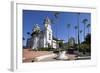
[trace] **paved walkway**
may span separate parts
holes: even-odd
[[[52,54],[52,51],[47,52],[49,51],[33,51],[29,49],[23,49],[23,62],[32,62],[32,58],[33,59],[40,56]]]
[[[35,62],[33,61],[41,62],[54,61],[62,61],[60,60],[55,59],[57,55],[55,54],[51,51],[33,51],[29,49],[24,49],[23,52],[23,62]],[[73,60],[83,60],[90,59],[90,55],[88,58],[88,56],[84,57],[78,57],[74,54],[66,54],[66,57],[67,55],[69,59],[68,60],[64,60],[64,61]]]

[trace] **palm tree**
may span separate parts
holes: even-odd
[[[27,35],[30,36],[31,35],[30,32],[27,32]]]
[[[30,33],[31,32],[27,32],[28,36]]]
[[[59,14],[61,13],[58,12],[54,12],[54,17],[56,18],[56,22],[57,22]],[[57,32],[57,26],[56,28],[56,34]],[[53,22],[54,24],[54,21]],[[57,34],[56,35],[57,37]]]
[[[58,12],[54,12],[54,15],[56,19],[58,19],[58,15],[61,13]]]
[[[76,30],[79,28],[76,26],[73,28]],[[76,36],[76,44],[77,42],[77,33],[76,35],[77,31],[75,34],[76,34],[75,38]]]
[[[69,41],[69,30],[69,29],[71,25],[72,24],[67,24],[68,33],[67,37]],[[68,43],[68,50],[69,48],[69,42]]]
[[[57,19],[55,21],[57,22],[59,14],[61,13],[58,12],[54,12],[54,17]],[[56,31],[55,35],[56,33],[56,38],[58,38],[57,35],[57,25],[56,27]],[[59,45],[58,44],[58,40],[57,43],[58,47]],[[53,22],[54,24],[54,21]]]
[[[87,24],[88,31],[88,35],[89,33],[90,24]]]
[[[84,27],[84,41],[85,39],[85,27],[87,23],[88,19],[84,19],[83,21]]]
[[[80,35],[82,32],[82,30],[80,30]],[[81,44],[81,41],[80,42]]]
[[[25,40],[24,36],[23,38],[23,42]]]
[[[80,33],[82,33],[82,30],[80,30]]]
[[[77,13],[78,17],[77,15],[77,20],[78,32],[78,51],[80,47],[80,41],[79,36],[80,38],[79,32],[80,34],[79,28],[80,30],[79,26],[80,28],[79,24],[80,26],[79,21],[80,17],[79,19],[80,13]]]

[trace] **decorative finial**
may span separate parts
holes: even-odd
[[[35,24],[34,28],[33,29],[34,32],[38,30],[40,30],[40,28],[38,24]]]
[[[47,15],[44,21],[45,24],[51,24],[51,21]]]

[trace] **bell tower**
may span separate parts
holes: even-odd
[[[46,38],[45,43],[46,47],[52,46],[52,30],[51,25],[51,21],[47,16],[44,21],[45,27],[45,40]]]

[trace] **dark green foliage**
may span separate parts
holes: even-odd
[[[85,41],[87,44],[91,44],[91,34],[87,34],[86,39],[85,37]]]

